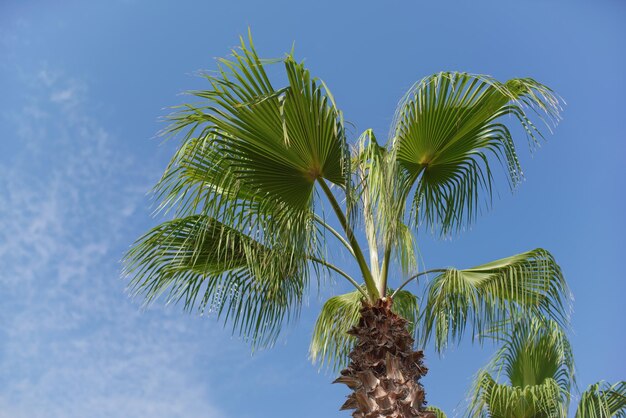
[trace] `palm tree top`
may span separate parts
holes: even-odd
[[[501,82],[487,76],[455,72],[441,72],[424,78],[413,86],[400,101],[387,139],[382,143],[370,128],[353,141],[347,136],[343,115],[329,89],[290,54],[279,60],[261,60],[250,37],[227,59],[219,59],[217,72],[204,75],[208,88],[189,92],[194,101],[176,107],[163,134],[179,138],[181,143],[154,191],[161,212],[173,216],[139,238],[125,256],[125,272],[131,277],[130,289],[150,303],[164,293],[169,301],[181,301],[186,309],[212,312],[255,346],[272,345],[284,324],[297,318],[312,281],[329,272],[354,286],[354,293],[331,299],[324,310],[312,344],[312,357],[333,361],[351,342],[340,335],[351,322],[355,304],[391,296],[390,284],[400,290],[393,296],[404,317],[424,322],[421,342],[433,337],[440,348],[464,334],[466,319],[477,337],[503,318],[518,315],[544,315],[565,322],[569,294],[558,265],[547,251],[538,249],[469,269],[441,268],[425,290],[426,301],[421,308],[416,296],[403,287],[426,273],[417,271],[415,231],[425,228],[439,235],[453,234],[474,221],[479,211],[491,203],[496,168],[500,166],[512,189],[522,180],[522,171],[508,122],[517,121],[526,133],[532,150],[542,137],[529,115],[549,126],[559,120],[560,100],[549,88],[528,77]],[[286,84],[276,88],[266,71],[267,65],[283,65]],[[337,261],[337,244],[358,269],[358,276]],[[329,331],[330,324],[342,315],[347,315],[335,334]],[[389,283],[390,271],[399,272],[398,283]]]

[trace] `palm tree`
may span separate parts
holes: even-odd
[[[564,418],[568,413],[571,389],[575,385],[574,372],[574,362],[571,347],[561,326],[554,321],[541,321],[534,318],[519,321],[504,338],[502,346],[487,366],[481,370],[477,374],[469,399],[468,417],[509,418]],[[576,418],[593,418],[626,417],[626,382],[622,381],[612,386],[604,382],[599,382],[590,386],[582,395],[577,407]],[[508,383],[498,383],[498,378],[503,373]]]
[[[509,418],[554,418],[566,416],[569,404],[570,392],[574,377],[574,363],[571,348],[563,329],[554,321],[543,322],[535,319],[524,319],[514,326],[511,331],[505,338],[502,346],[487,367],[481,370],[476,377],[467,416],[476,417]],[[502,372],[509,383],[497,383],[498,377]]]
[[[343,408],[354,410],[353,417],[403,417],[434,416],[425,410],[425,394],[418,379],[426,373],[421,351],[414,351],[414,336],[423,344],[431,340],[439,351],[460,339],[469,328],[476,337],[507,318],[522,316],[548,317],[565,323],[569,295],[560,269],[549,253],[541,248],[468,269],[444,268],[417,272],[415,231],[422,228],[446,236],[465,228],[491,202],[495,160],[513,188],[523,178],[514,141],[505,122],[518,121],[534,149],[542,134],[526,115],[529,110],[549,125],[558,121],[559,101],[549,88],[527,77],[501,83],[488,76],[444,71],[418,81],[400,101],[387,141],[381,145],[372,130],[367,130],[354,141],[349,140],[342,114],[328,88],[290,54],[279,60],[260,60],[251,39],[226,59],[219,59],[219,72],[205,75],[209,89],[190,92],[197,102],[178,106],[165,133],[183,140],[154,191],[162,211],[174,215],[139,238],[125,256],[125,272],[131,277],[131,290],[150,302],[165,292],[169,301],[181,301],[186,309],[212,312],[255,348],[272,345],[284,324],[296,319],[313,279],[320,288],[328,285],[322,278],[330,274],[354,286],[352,292],[330,298],[324,305],[314,331],[310,354],[316,362],[344,369],[337,380],[353,390]],[[424,287],[425,297],[420,306],[417,295],[403,288],[427,274],[437,275]],[[275,89],[266,70],[271,63],[282,63],[285,70],[284,87]],[[359,272],[353,275],[336,255],[338,246]]]

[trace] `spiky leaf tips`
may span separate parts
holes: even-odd
[[[496,332],[490,336],[501,342],[501,347],[486,367],[479,371],[473,385],[467,415],[474,417],[509,417],[532,418],[536,417],[557,418],[566,416],[570,398],[570,392],[574,378],[574,363],[571,346],[561,326],[553,320],[543,320],[539,318],[526,317],[514,323],[507,333]],[[502,375],[508,382],[498,383],[497,378]]]
[[[411,188],[416,187],[412,200],[412,217],[414,222],[422,220],[430,227],[445,235],[460,228],[475,219],[482,199],[480,194],[485,191],[487,203],[491,200],[493,175],[491,157],[501,161],[506,168],[507,178],[513,188],[523,176],[515,145],[510,130],[501,120],[503,116],[512,115],[518,119],[533,142],[542,135],[526,115],[523,108],[530,108],[544,115],[548,124],[559,119],[559,100],[549,88],[531,79],[513,79],[503,84],[487,76],[462,73],[442,72],[423,79],[414,85],[399,104],[391,133],[397,153],[397,158],[404,180],[407,197]]]
[[[562,325],[567,325],[571,297],[560,268],[550,254],[542,248],[505,258],[476,267],[462,270],[450,268],[429,283],[422,339],[424,343],[434,336],[435,345],[440,352],[450,341],[458,342],[469,324],[472,331],[472,336],[480,339],[494,330],[508,331],[508,327],[498,327],[525,316],[533,316],[539,318],[552,318]]]
[[[607,417],[626,418],[626,381],[621,381],[613,385],[602,381],[597,383],[590,385],[582,395],[576,411],[576,418],[602,418]]]
[[[248,46],[242,41],[240,51],[233,51],[232,60],[221,59],[219,74],[206,76],[211,89],[190,92],[200,103],[181,105],[169,119],[171,123],[165,134],[182,136],[183,142],[154,191],[161,209],[174,212],[176,219],[157,227],[140,239],[126,256],[126,272],[132,276],[131,288],[149,301],[167,291],[172,299],[183,299],[187,308],[210,306],[237,331],[256,345],[267,345],[274,341],[284,321],[297,316],[308,281],[311,261],[322,259],[323,236],[315,222],[313,199],[315,181],[324,179],[343,188],[350,184],[350,163],[341,116],[326,90],[312,77],[304,66],[288,56],[283,60],[289,85],[278,90],[273,87],[251,41]]]
[[[290,260],[288,252],[280,249],[270,249],[259,242],[209,217],[202,215],[193,215],[163,223],[152,229],[138,241],[128,255],[127,271],[135,276],[130,286],[133,292],[146,295],[146,303],[167,292],[169,301],[182,301],[187,309],[197,307],[206,313],[213,313],[231,324],[234,330],[256,345],[268,345],[278,334],[280,326],[291,310],[298,309],[306,283],[299,272],[297,263]]]

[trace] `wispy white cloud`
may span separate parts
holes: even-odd
[[[0,292],[3,297],[0,314],[0,418],[107,417],[223,417],[211,401],[204,376],[197,375],[194,363],[203,348],[194,343],[202,329],[184,324],[179,315],[150,311],[142,314],[124,295],[124,283],[118,279],[118,260],[123,249],[126,232],[139,203],[143,204],[146,181],[145,174],[134,169],[133,159],[99,121],[89,113],[86,84],[46,69],[34,73],[33,86],[23,86],[28,95],[21,100],[22,106],[0,116],[14,127],[19,144],[13,156],[0,162],[0,277]]]

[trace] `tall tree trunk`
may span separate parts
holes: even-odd
[[[356,410],[351,414],[355,418],[436,418],[433,413],[424,410],[425,400],[425,392],[418,380],[427,373],[427,369],[423,364],[423,351],[413,351],[414,340],[408,331],[406,320],[391,311],[392,302],[391,298],[380,299],[372,305],[364,302],[359,323],[348,332],[357,338],[356,344],[349,356],[351,361],[348,367],[341,371],[341,376],[333,382],[346,384],[353,392],[341,408],[343,410]]]

